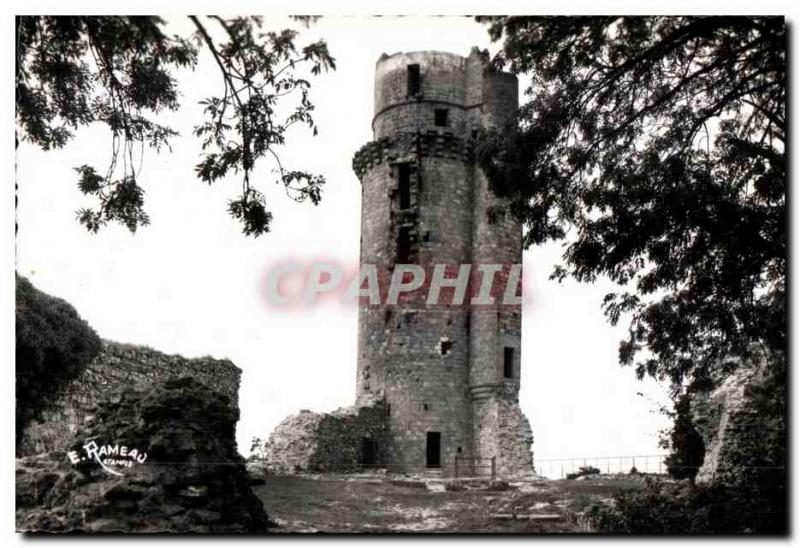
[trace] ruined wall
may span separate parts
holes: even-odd
[[[231,362],[207,357],[188,359],[178,355],[168,355],[146,347],[103,341],[103,347],[99,353],[80,375],[61,390],[55,398],[46,405],[39,418],[27,426],[24,432],[21,447],[21,454],[32,454],[64,449],[76,430],[92,412],[93,407],[111,388],[145,385],[175,377],[189,376],[194,378],[209,388],[229,397],[233,407],[238,407],[238,391],[241,371]]]
[[[533,436],[529,421],[521,411],[514,392],[498,386],[491,395],[474,401],[475,430],[474,434],[476,446],[480,448],[481,454],[495,457],[497,474],[504,478],[512,477],[527,476],[533,473],[533,455],[531,450]]]
[[[273,473],[322,472],[352,472],[361,470],[365,464],[381,464],[386,461],[385,454],[386,445],[385,426],[386,410],[384,400],[379,396],[365,396],[354,406],[341,408],[331,413],[316,413],[304,410],[283,420],[274,430],[267,441],[260,447],[256,447],[251,458],[250,467]],[[365,454],[365,439],[370,440],[374,451],[371,456]]]
[[[744,360],[736,371],[731,374],[711,393],[693,393],[691,402],[692,420],[705,445],[704,461],[695,479],[700,485],[718,482],[733,483],[752,477],[758,473],[776,472],[786,464],[781,460],[785,431],[785,417],[782,412],[765,405],[765,399],[776,398],[775,371],[781,369],[775,362],[784,360],[783,355],[766,357],[757,351],[751,359]],[[781,388],[784,380],[778,380]]]
[[[81,426],[67,447],[77,454],[84,454],[82,447],[86,439],[94,439],[101,447],[123,445],[145,452],[147,458],[128,467],[110,464],[113,474],[92,458],[73,463],[63,451],[22,457],[16,460],[16,519],[18,531],[64,533],[264,533],[271,525],[261,502],[251,490],[244,462],[236,449],[235,432],[239,409],[230,407],[225,396],[208,388],[195,379],[184,377],[135,386],[119,385],[103,394],[94,420]]]

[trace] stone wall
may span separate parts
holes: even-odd
[[[67,447],[71,453],[53,452],[19,458],[16,463],[16,506],[17,530],[27,532],[152,533],[263,533],[271,524],[261,502],[252,491],[244,462],[236,449],[235,430],[239,410],[230,406],[228,397],[211,390],[195,379],[185,376],[133,387],[121,385],[104,393],[98,404],[95,420],[88,421],[79,428]],[[112,459],[89,458],[83,447],[86,439],[95,440],[100,447],[124,447],[142,452],[146,458],[128,461],[129,465],[119,465],[120,452]],[[87,456],[82,460],[69,459],[67,454]]]
[[[296,415],[289,416],[278,425],[264,444],[254,450],[250,463],[251,468],[273,473],[321,472],[352,472],[361,470],[369,456],[364,454],[364,439],[370,440],[374,447],[373,464],[378,465],[384,463],[386,410],[383,398],[378,396],[367,396],[351,407],[341,408],[331,413],[316,413],[305,410]]]
[[[178,355],[168,355],[146,347],[103,341],[103,347],[99,353],[80,375],[59,391],[58,395],[42,409],[40,416],[25,428],[20,447],[20,454],[27,455],[64,449],[73,435],[105,393],[117,387],[147,385],[173,377],[192,377],[228,398],[234,407],[238,406],[238,391],[241,371],[229,360],[219,360],[208,357],[188,359]]]
[[[473,404],[475,437],[478,453],[484,455],[494,455],[496,460],[496,471],[499,476],[506,478],[531,476],[534,472],[532,448],[533,436],[529,421],[522,412],[513,394],[501,389],[496,391],[485,399],[476,399]]]
[[[784,462],[771,462],[776,445],[780,445],[783,424],[779,416],[770,416],[763,404],[764,392],[772,389],[767,385],[773,364],[765,357],[757,353],[754,358],[746,360],[715,389],[711,392],[693,394],[691,402],[692,420],[705,445],[705,453],[703,463],[695,479],[698,484],[721,483],[734,483],[753,473],[752,467],[784,466]],[[769,358],[773,360],[785,359],[780,356]]]

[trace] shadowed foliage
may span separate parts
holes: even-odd
[[[786,31],[783,17],[649,17],[484,17],[491,37],[504,45],[494,64],[532,77],[516,126],[484,134],[477,155],[497,194],[508,198],[508,207],[491,215],[514,214],[524,221],[526,247],[551,240],[564,241],[564,264],[556,266],[552,278],[591,282],[603,275],[619,285],[621,291],[607,295],[601,305],[610,323],[630,320],[628,335],[620,344],[619,361],[634,367],[639,378],[649,376],[670,384],[676,404],[671,472],[691,478],[704,457],[691,421],[687,394],[710,391],[738,367],[760,353],[767,356],[772,395],[765,398],[761,436],[744,435],[737,461],[742,467],[742,482],[678,495],[658,489],[631,499],[622,497],[602,528],[614,532],[775,532],[785,527],[785,470],[776,464],[785,463],[786,227]],[[757,475],[769,467],[771,477]]]
[[[504,41],[495,63],[532,76],[532,83],[516,129],[488,134],[478,153],[496,191],[510,199],[509,211],[525,221],[525,245],[565,239],[564,265],[555,268],[554,277],[591,281],[602,275],[621,285],[621,292],[607,295],[602,306],[611,323],[630,316],[629,336],[620,344],[620,362],[635,365],[637,374],[667,380],[677,388],[690,376],[707,378],[710,369],[733,366],[728,357],[747,355],[755,344],[781,350],[785,344],[786,211],[785,114],[785,29],[783,17],[486,17],[492,39]]]
[[[693,486],[682,483],[665,483],[658,480],[649,479],[645,490],[619,490],[614,496],[615,506],[598,505],[590,509],[590,515],[599,532],[614,534],[683,535],[716,534],[755,534],[784,535],[787,531],[785,503],[785,483],[782,477],[772,477],[778,483],[767,483],[769,478],[760,477],[761,484],[738,485],[718,484],[707,486]]]
[[[683,394],[676,398],[672,415],[673,425],[669,433],[669,439],[663,440],[665,448],[672,450],[665,460],[668,472],[673,478],[694,480],[704,459],[705,447],[702,437],[695,428],[692,419],[690,394]]]
[[[16,441],[20,441],[22,430],[55,393],[70,380],[74,379],[100,350],[101,342],[94,330],[82,319],[71,305],[65,301],[48,295],[38,290],[26,278],[16,275]]]
[[[79,127],[101,122],[111,131],[110,163],[106,166],[77,165],[79,191],[95,199],[97,206],[79,210],[76,217],[91,233],[110,222],[119,222],[133,232],[150,221],[144,209],[144,190],[139,184],[145,146],[160,152],[178,132],[158,122],[159,113],[180,108],[176,71],[195,68],[199,49],[207,48],[219,70],[224,92],[204,99],[204,118],[195,125],[194,133],[201,138],[202,160],[196,167],[197,177],[210,184],[232,173],[241,177],[241,194],[228,202],[228,212],[242,224],[244,234],[256,236],[268,231],[272,217],[263,193],[250,184],[256,161],[267,156],[274,164],[275,179],[293,200],[320,203],[324,176],[283,168],[276,149],[286,142],[286,130],[295,124],[307,125],[316,136],[317,130],[312,117],[313,106],[308,97],[310,81],[299,69],[306,68],[313,77],[336,66],[323,40],[300,47],[295,44],[299,32],[289,29],[278,32],[263,31],[260,17],[223,18],[215,16],[189,18],[197,32],[187,37],[167,34],[165,22],[158,17],[140,16],[19,16],[16,21],[16,116],[19,137],[47,149],[64,147]],[[296,98],[296,106],[284,117],[277,108]],[[313,18],[297,17],[308,24]]]

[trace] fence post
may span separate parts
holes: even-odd
[[[494,480],[496,476],[496,458],[494,455],[491,460],[491,471],[492,479]]]

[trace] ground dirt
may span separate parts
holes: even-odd
[[[278,525],[272,533],[302,533],[317,532],[342,533],[585,533],[577,518],[582,510],[594,502],[607,501],[618,488],[641,488],[644,484],[640,478],[615,477],[581,480],[538,480],[522,482],[456,482],[372,475],[272,475],[265,478],[265,484],[253,487],[269,515]]]

